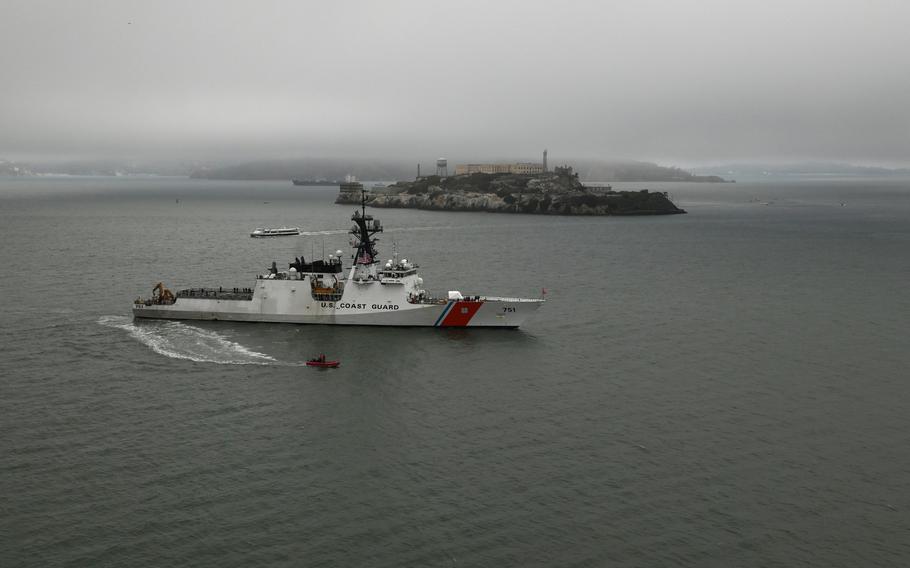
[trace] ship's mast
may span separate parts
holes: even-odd
[[[365,191],[362,191],[361,202],[361,211],[356,211],[352,217],[355,224],[350,231],[357,239],[355,258],[355,265],[371,265],[378,262],[378,254],[375,248],[375,244],[379,240],[372,238],[375,234],[382,231],[382,227],[378,219],[374,220],[371,215],[367,215],[365,210],[366,196]]]

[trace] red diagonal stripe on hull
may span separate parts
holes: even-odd
[[[439,327],[462,327],[467,326],[470,321],[479,309],[483,302],[477,301],[457,301],[441,323]]]

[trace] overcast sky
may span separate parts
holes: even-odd
[[[666,164],[697,165],[736,161],[825,159],[889,165],[910,165],[910,1],[831,1],[529,1],[431,2],[257,1],[0,0],[0,158],[99,157],[214,159],[355,155],[374,158],[536,158],[545,146],[556,157],[650,159]]]

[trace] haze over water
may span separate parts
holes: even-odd
[[[387,229],[378,245],[390,257],[392,241],[417,264],[429,290],[533,296],[546,287],[548,302],[522,330],[387,329],[228,323],[133,322],[128,307],[160,280],[173,289],[200,285],[249,286],[256,272],[304,253],[345,249],[351,207],[332,205],[336,189],[293,188],[289,183],[107,178],[0,179],[0,292],[6,300],[0,326],[0,489],[0,562],[5,566],[86,565],[301,566],[900,566],[910,557],[910,432],[906,285],[910,271],[910,184],[905,180],[817,180],[770,184],[629,184],[667,190],[689,215],[639,218],[593,218],[374,210]],[[254,226],[298,225],[313,236],[271,240],[249,239]],[[316,372],[301,363],[319,351],[342,359],[337,371]]]

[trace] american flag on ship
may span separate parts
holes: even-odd
[[[362,264],[369,264],[373,262],[372,256],[368,253],[367,252],[363,252],[357,259],[357,263]]]

